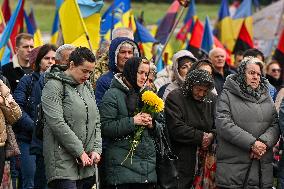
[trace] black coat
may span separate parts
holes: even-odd
[[[234,74],[235,72],[234,70],[230,69],[228,65],[226,64],[225,63],[224,70],[224,75],[222,75],[216,71],[215,70],[213,74],[214,80],[214,85],[216,89],[218,95],[220,95],[223,89],[223,86],[226,80],[226,77],[231,74]]]
[[[197,147],[201,145],[203,137],[203,132],[214,132],[213,126],[214,124],[214,115],[213,117],[215,106],[216,97],[211,91],[208,96],[208,100],[204,102],[197,101],[190,97],[185,97],[182,93],[181,89],[174,89],[168,96],[165,104],[165,108],[166,122],[168,129],[172,146],[174,153],[178,156],[177,167],[179,174],[179,189],[190,188],[193,180],[196,160],[196,155]]]
[[[23,69],[24,68],[18,67],[14,68],[12,62],[11,62],[7,64],[3,66],[2,65],[2,70],[3,76],[4,76],[8,79],[11,89],[12,93],[15,90],[21,78],[26,74],[30,74],[32,73],[32,69],[31,68],[27,68]]]

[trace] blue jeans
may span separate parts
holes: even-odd
[[[41,155],[36,155],[36,170],[34,178],[34,189],[47,189],[47,182],[45,172],[44,157]]]
[[[35,155],[30,155],[30,143],[22,142],[24,141],[19,141],[19,146],[21,154],[20,155],[20,166],[21,172],[22,188],[25,189],[33,189],[34,187],[34,179],[36,167],[36,159]]]
[[[10,160],[10,172],[11,176],[12,184],[13,189],[22,189],[21,173],[20,168],[19,161],[20,163],[20,157],[18,156],[14,157],[11,157]]]

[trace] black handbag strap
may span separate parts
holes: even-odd
[[[262,176],[261,164],[261,161],[259,160],[258,159],[259,167],[259,185],[260,189],[264,188],[263,187]]]
[[[247,188],[248,183],[248,179],[251,168],[254,161],[255,160],[251,160],[250,166],[249,167],[246,173],[245,178],[243,183],[243,187],[244,189]],[[262,177],[261,162],[260,160],[257,160],[258,164],[259,181],[259,188],[262,189],[263,187]]]
[[[251,162],[247,171],[245,177],[243,184],[243,188],[245,189],[247,187],[248,183],[248,179],[249,175],[253,162],[253,160],[251,160]]]

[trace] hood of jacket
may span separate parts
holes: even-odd
[[[129,87],[125,85],[122,79],[122,73],[119,73],[115,74],[111,84],[110,88],[117,88],[126,93],[128,93],[129,89]]]
[[[47,84],[45,83],[49,80],[47,79],[54,78],[52,77],[57,74],[54,74],[58,72],[63,72],[67,70],[68,68],[68,66],[67,65],[63,65],[55,64],[53,65],[44,72],[44,82],[42,83]]]
[[[109,70],[115,73],[118,73],[117,64],[117,56],[120,48],[122,44],[126,42],[126,43],[130,43],[134,48],[133,56],[136,57],[140,57],[140,53],[139,48],[136,42],[128,38],[124,37],[120,37],[113,39],[111,42],[109,50],[109,65],[108,63]]]
[[[225,82],[224,84],[224,88],[233,94],[238,96],[241,97],[241,98],[251,102],[262,102],[266,100],[268,98],[270,98],[268,87],[269,83],[267,80],[264,80],[264,82],[265,86],[266,86],[264,91],[261,95],[259,99],[256,98],[244,92],[243,91],[240,87],[240,84],[234,79],[235,75],[236,74],[232,74],[227,77]]]
[[[63,82],[72,86],[76,86],[80,84],[72,78],[74,77],[68,75],[64,72],[65,70],[60,67],[56,66],[54,67],[49,71],[51,72],[46,73],[45,78],[45,82],[46,82],[51,79],[59,80],[59,81]]]
[[[185,79],[181,77],[178,71],[178,59],[182,57],[189,57],[189,58],[194,60],[197,61],[197,60],[191,52],[187,50],[181,50],[179,51],[173,55],[172,62],[173,60],[173,66],[172,68],[173,72],[173,76],[175,79],[176,83],[180,86],[181,86]]]

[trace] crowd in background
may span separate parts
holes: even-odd
[[[266,63],[262,52],[255,48],[236,53],[234,68],[226,63],[226,52],[220,48],[213,48],[206,58],[198,60],[189,50],[181,50],[175,53],[172,59],[172,65],[165,65],[163,70],[157,73],[155,62],[155,43],[153,47],[153,57],[150,61],[143,57],[143,53],[133,38],[133,32],[125,27],[113,30],[112,40],[103,42],[100,48],[95,54],[85,47],[77,47],[67,44],[57,47],[47,44],[34,49],[33,36],[25,33],[19,34],[16,39],[16,53],[9,64],[3,65],[0,86],[0,109],[4,107],[6,101],[21,109],[21,115],[15,123],[7,122],[5,115],[1,116],[0,125],[4,129],[11,123],[20,153],[13,155],[6,160],[10,162],[10,172],[13,189],[49,188],[54,189],[90,189],[95,185],[100,188],[113,189],[147,189],[162,188],[157,171],[157,147],[155,141],[159,124],[163,125],[167,133],[172,152],[178,157],[174,164],[178,173],[177,184],[171,187],[180,189],[197,188],[200,183],[205,188],[271,188],[276,184],[278,188],[284,188],[284,159],[275,157],[282,151],[283,144],[281,134],[284,128],[284,105],[282,101],[284,94],[280,63],[273,61]],[[140,95],[146,90],[154,91],[165,103],[165,110],[157,115],[142,112],[143,102]],[[3,175],[5,164],[5,151],[8,141],[2,140],[5,133],[0,126],[0,175]],[[125,159],[131,147],[130,142],[139,127],[143,127],[140,141],[130,159]],[[1,86],[7,86],[8,94],[12,94],[9,102],[7,96],[2,95]],[[207,163],[208,157],[213,158],[209,168]],[[198,175],[202,182],[198,181]]]

